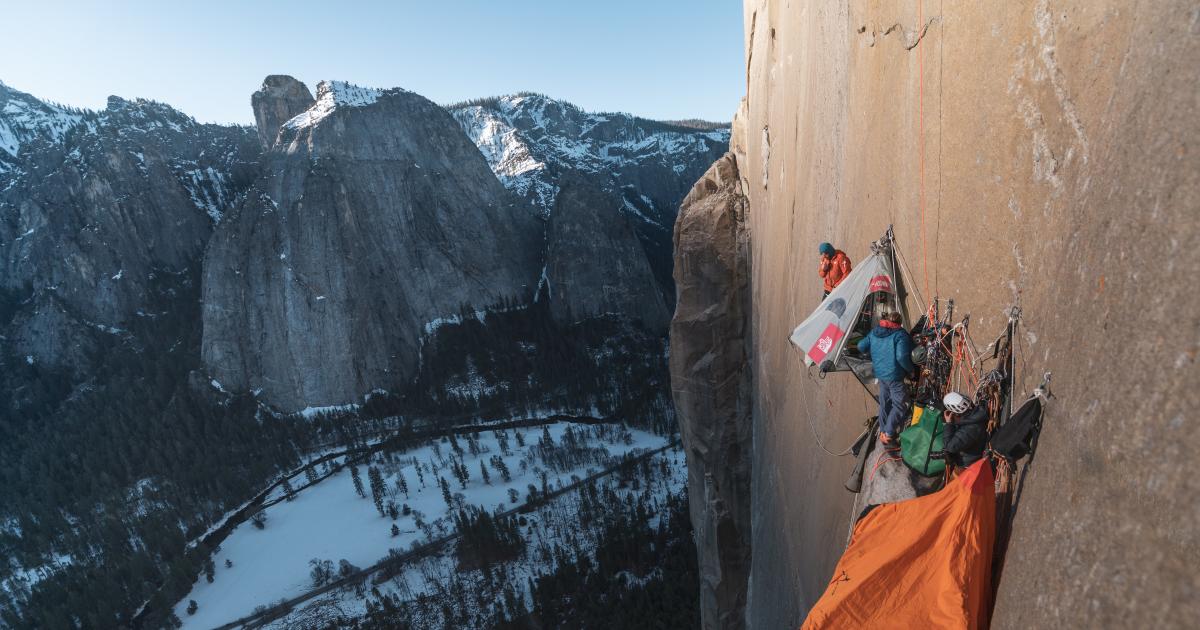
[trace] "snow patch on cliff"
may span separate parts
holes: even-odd
[[[373,104],[384,94],[385,90],[358,86],[342,81],[321,81],[317,87],[317,94],[315,103],[307,110],[284,123],[284,127],[290,129],[297,129],[314,126],[335,111],[339,107],[360,107]]]
[[[64,108],[42,102],[31,96],[11,89],[0,83],[0,150],[16,158],[22,145],[40,137],[53,142],[59,142],[67,132],[81,121],[82,115],[69,112]]]

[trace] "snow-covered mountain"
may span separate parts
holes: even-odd
[[[0,80],[0,171],[6,170],[15,159],[22,145],[41,140],[53,142],[58,141],[83,118],[83,112],[44,102],[25,93],[12,89]]]
[[[717,124],[692,125],[648,120],[625,113],[588,113],[573,104],[538,94],[522,93],[449,106],[464,131],[477,145],[500,180],[512,191],[529,199],[546,217],[552,212],[559,190],[559,180],[567,170],[592,176],[602,189],[619,197],[622,210],[638,220],[669,230],[678,204],[688,189],[684,182],[694,181],[728,147],[729,127]]]
[[[542,280],[552,294],[568,298],[553,305],[561,319],[575,319],[577,314],[608,310],[637,313],[643,321],[664,329],[675,299],[670,256],[672,232],[678,205],[688,190],[687,182],[695,181],[728,148],[729,126],[697,121],[682,123],[649,120],[624,113],[589,113],[570,103],[531,92],[448,105],[464,132],[475,142],[502,184],[526,199],[549,221],[546,238],[547,266]],[[614,271],[611,266],[614,257],[624,262]],[[587,233],[604,235],[596,240],[581,236]],[[579,230],[579,219],[587,219],[588,227]],[[657,284],[657,296],[646,288]],[[561,194],[568,186],[573,194]],[[615,283],[604,280],[616,275]]]
[[[337,81],[321,81],[314,97],[280,103],[276,93],[307,93],[307,86],[291,78],[292,89],[278,78],[252,98],[259,111],[295,113],[282,123],[262,161],[262,173],[245,201],[216,229],[207,251],[204,270],[203,359],[207,373],[235,391],[259,390],[263,399],[287,411],[360,402],[373,389],[395,390],[419,368],[421,343],[430,322],[456,314],[464,306],[480,311],[507,301],[522,303],[532,299],[540,268],[541,220],[494,177],[483,158],[443,107],[404,89],[376,90]],[[299,113],[290,108],[308,103]]]

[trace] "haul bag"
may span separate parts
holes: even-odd
[[[942,411],[931,406],[922,408],[917,421],[903,430],[900,435],[901,453],[903,461],[914,471],[925,476],[939,476],[945,472],[945,460],[929,458],[930,453],[943,451],[943,428]]]
[[[1042,412],[1042,402],[1038,397],[1034,396],[1025,401],[1011,417],[995,431],[991,438],[991,448],[996,452],[1011,460],[1018,460],[1031,452],[1033,443],[1040,428]]]

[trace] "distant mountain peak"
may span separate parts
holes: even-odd
[[[304,83],[288,75],[270,75],[265,78],[261,88],[251,95],[251,103],[255,118],[257,131],[262,146],[265,150],[272,146],[283,123],[308,110],[315,102],[312,94]]]
[[[12,157],[16,157],[22,145],[40,138],[55,141],[59,140],[83,118],[82,112],[72,111],[66,108],[48,103],[0,82],[0,150]]]
[[[657,173],[666,168],[675,180],[688,169],[700,173],[723,151],[729,140],[729,129],[716,123],[686,125],[651,120],[620,112],[590,113],[571,103],[533,92],[521,92],[516,94],[476,99],[447,106],[465,132],[479,148],[498,177],[509,189],[528,199],[547,217],[552,211],[559,188],[556,180],[562,172],[572,170],[611,178],[614,183],[605,188],[612,192],[629,182],[642,180],[648,166],[653,165]],[[663,205],[676,203],[683,192],[673,191],[658,198]],[[657,219],[674,218],[659,212]]]

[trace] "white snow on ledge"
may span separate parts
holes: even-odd
[[[356,86],[343,81],[321,81],[317,87],[316,101],[309,109],[287,121],[283,126],[289,129],[298,129],[313,126],[329,115],[339,107],[360,107],[374,104],[385,91],[380,89]]]
[[[295,413],[307,420],[311,420],[322,414],[329,414],[339,412],[349,412],[358,410],[362,405],[352,403],[351,404],[335,405],[315,407],[311,406]]]

